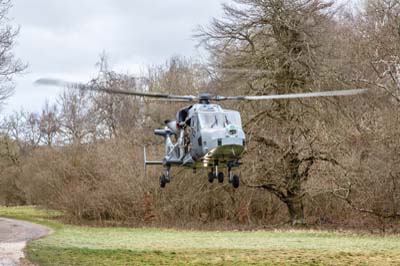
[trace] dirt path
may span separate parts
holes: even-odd
[[[26,222],[8,219],[4,218],[0,218],[0,266],[13,266],[22,265],[21,260],[24,256],[23,249],[28,241],[40,238],[47,235],[51,232],[51,229],[38,225]]]

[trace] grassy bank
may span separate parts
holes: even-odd
[[[0,216],[26,220],[47,225],[55,229],[55,233],[43,239],[32,242],[27,247],[28,258],[39,265],[377,265],[381,266],[390,265],[400,265],[400,238],[396,236],[384,237],[339,233],[308,231],[267,231],[245,232],[207,232],[154,229],[103,228],[93,228],[65,225],[56,220],[61,214],[32,208],[0,208]]]

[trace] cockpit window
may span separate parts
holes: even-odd
[[[238,127],[241,128],[241,121],[240,116],[238,112],[230,111],[228,112],[223,112],[215,113],[211,112],[207,113],[200,113],[199,116],[201,127],[206,128],[224,128],[229,125],[233,124]]]
[[[228,124],[233,124],[240,128],[242,127],[241,118],[239,112],[234,111],[230,111],[225,113],[225,117],[228,122]]]

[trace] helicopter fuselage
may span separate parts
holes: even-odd
[[[190,146],[191,144],[190,155],[194,159],[196,166],[209,167],[217,164],[220,166],[228,166],[237,163],[241,156],[245,148],[245,135],[242,126],[239,112],[231,110],[223,110],[220,105],[212,104],[196,104],[191,108],[189,113],[190,127]]]
[[[204,167],[212,167],[219,166],[231,168],[239,165],[239,160],[245,148],[245,135],[242,126],[239,112],[232,110],[227,110],[216,104],[202,103],[186,107],[177,112],[176,120],[169,120],[165,121],[166,127],[161,130],[155,130],[155,134],[165,137],[165,155],[162,162],[147,162],[147,164],[161,164],[168,167],[174,165],[190,167],[194,169]],[[175,136],[174,141],[172,136]]]

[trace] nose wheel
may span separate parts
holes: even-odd
[[[223,172],[219,172],[217,175],[213,172],[210,172],[208,175],[208,181],[211,183],[213,183],[215,178],[216,179],[217,179],[219,183],[223,183],[224,181],[224,174]]]
[[[211,169],[211,170],[208,175],[208,181],[211,183],[213,183],[216,178],[220,184],[221,182],[221,185],[224,181],[224,178],[225,176],[223,172],[218,172],[218,167],[216,164],[215,168]],[[234,188],[238,188],[240,185],[240,179],[239,175],[234,175],[232,172],[232,167],[228,167],[228,172],[229,182]]]
[[[218,171],[218,161],[215,161],[214,168],[212,168],[208,175],[208,181],[211,183],[213,183],[214,179],[217,179],[219,183],[223,183],[224,179],[224,173]]]

